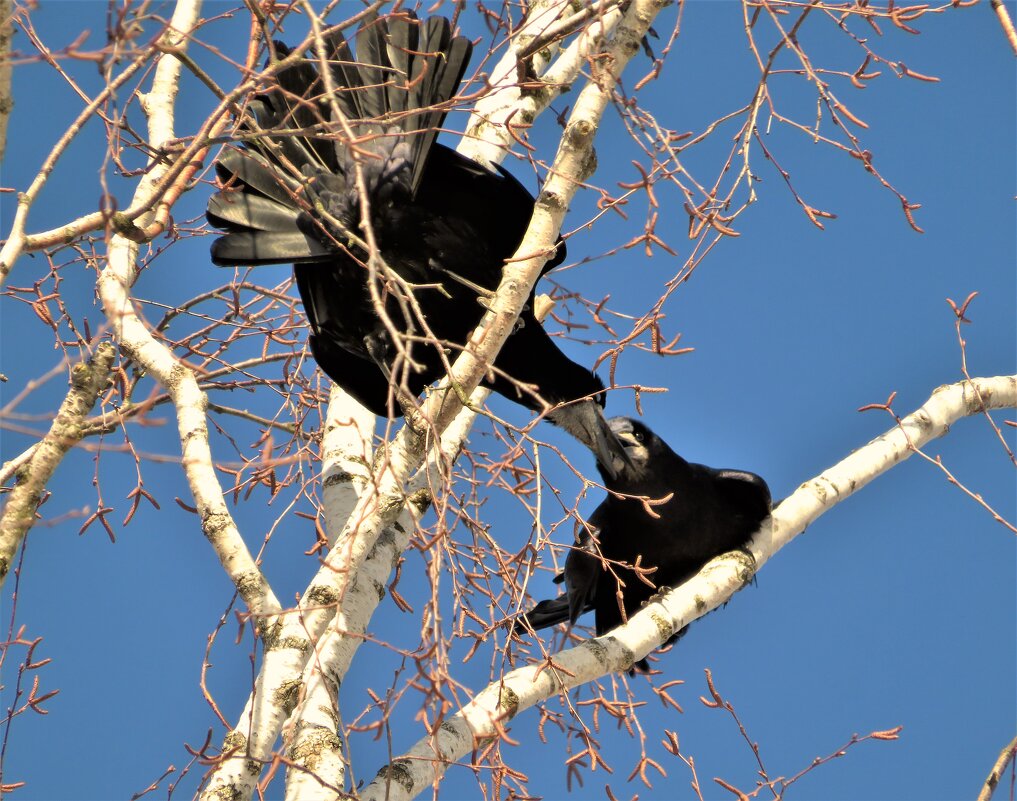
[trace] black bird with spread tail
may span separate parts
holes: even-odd
[[[505,262],[518,248],[534,210],[534,197],[504,169],[491,170],[434,141],[472,55],[470,40],[451,33],[449,22],[439,16],[420,21],[409,11],[366,23],[356,35],[356,57],[340,33],[325,35],[323,54],[312,48],[307,57],[279,71],[276,85],[249,101],[249,118],[239,126],[240,147],[226,147],[216,165],[223,188],[208,201],[207,220],[226,232],[212,244],[212,262],[224,266],[291,263],[310,328],[310,349],[321,370],[377,415],[392,416],[398,409],[392,387],[397,385],[414,397],[446,373],[445,360],[453,362],[484,314],[484,303],[497,288]],[[533,316],[533,293],[483,385],[530,409],[541,412],[587,445],[610,474],[626,455],[603,418],[604,386],[594,373],[565,356]],[[381,261],[370,265],[363,221],[368,224]],[[562,263],[566,248],[560,241],[543,271]],[[276,42],[276,56],[284,59],[291,51]]]
[[[592,514],[555,583],[565,584],[565,593],[554,599],[541,601],[514,624],[517,632],[527,628],[540,629],[561,623],[573,625],[584,612],[594,610],[596,636],[604,635],[634,615],[660,588],[677,586],[697,573],[709,560],[725,552],[742,548],[771,511],[771,496],[765,480],[750,472],[717,469],[687,462],[640,421],[617,417],[608,422],[628,453],[629,462],[614,475],[601,471],[610,494]],[[651,505],[652,515],[641,498],[666,502]],[[649,670],[645,658],[633,666],[644,671]],[[642,581],[634,568],[637,563],[650,585]],[[685,628],[668,641],[673,642],[685,632]]]

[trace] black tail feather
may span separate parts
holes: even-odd
[[[301,191],[301,184],[294,178],[290,177],[273,165],[271,161],[262,155],[250,150],[227,149],[222,152],[217,165],[222,181],[239,180],[244,186],[239,188],[246,193],[248,188],[291,208],[296,208],[295,196]],[[214,197],[224,193],[217,193]]]
[[[380,19],[359,29],[356,35],[357,57],[357,65],[364,90],[358,93],[363,118],[378,118],[383,116],[387,109],[385,83],[390,77],[383,68],[387,65],[384,42],[387,32],[387,26],[384,20]]]
[[[385,160],[392,158],[394,149],[402,142],[408,145],[409,154],[405,157],[411,168],[405,183],[412,196],[417,190],[430,149],[447,114],[447,109],[440,108],[455,95],[471,55],[472,45],[465,37],[453,37],[448,19],[433,16],[421,23],[408,13],[388,20],[380,19],[357,33],[357,78],[362,88],[353,94],[357,102],[360,121],[377,120],[375,124],[361,123],[369,127],[366,133],[416,133],[409,138],[381,137],[367,143],[367,147]],[[374,168],[383,173],[387,171],[386,165],[379,165]],[[422,109],[431,109],[422,114],[411,114]]]
[[[338,102],[343,114],[350,120],[365,119],[366,115],[360,105],[360,99],[364,94],[361,90],[363,83],[362,77],[348,43],[338,30],[326,39],[326,51],[329,57],[329,65],[334,85],[338,91],[334,99]],[[341,145],[336,145],[337,150],[341,150]]]
[[[414,108],[409,93],[405,86],[412,83],[411,78],[414,71],[414,63],[420,60],[414,56],[420,49],[418,42],[419,26],[399,19],[392,19],[388,26],[387,42],[377,42],[374,47],[378,49],[384,48],[385,54],[382,58],[392,69],[385,77],[386,86],[386,111],[397,114]],[[425,46],[432,46],[425,31]]]
[[[217,266],[251,265],[261,265],[318,261],[329,256],[332,251],[315,239],[299,231],[283,232],[245,230],[227,234],[217,239],[211,247],[211,259]]]
[[[441,46],[440,50],[432,44],[430,49],[444,54],[425,62],[432,80],[424,97],[445,98],[425,105],[433,105],[437,102],[444,102],[455,95],[471,56],[472,43],[464,37],[458,37],[448,42],[450,34],[446,22],[440,36]],[[438,130],[443,124],[447,111],[441,110],[430,112],[420,123],[418,127],[425,132],[417,137],[413,162],[414,168],[412,183],[414,189],[418,186],[423,173],[425,158],[437,136]],[[423,60],[418,58],[414,65],[414,71],[410,79],[411,84],[425,68]],[[428,22],[445,22],[444,18],[431,18]],[[417,107],[426,107],[421,102]]]
[[[230,193],[219,193],[210,198],[207,208],[208,219],[219,228],[238,231],[253,229],[257,231],[292,232],[295,228],[299,212],[290,206],[284,205],[273,200],[251,192],[234,192]]]
[[[442,107],[454,96],[471,54],[470,40],[453,36],[448,21],[437,16],[420,23],[410,11],[373,21],[356,33],[357,59],[341,34],[335,32],[325,39],[324,53],[336,93],[329,99],[319,71],[320,51],[278,73],[278,87],[254,98],[248,106],[253,121],[240,126],[247,139],[240,148],[226,148],[216,168],[223,182],[238,184],[214,196],[209,204],[208,220],[227,231],[213,246],[213,261],[226,265],[309,261],[335,252],[342,229],[355,230],[359,222],[359,196],[346,176],[354,163],[345,126],[351,127],[358,149],[374,157],[360,160],[369,193],[395,202],[410,200],[420,184],[427,158],[448,109]],[[338,221],[338,233],[327,223],[315,222],[307,212],[315,205],[323,205],[326,220]],[[228,196],[240,193],[258,199],[240,203]],[[292,53],[284,44],[276,43],[277,54],[284,58]],[[335,116],[336,108],[345,117],[344,126]]]

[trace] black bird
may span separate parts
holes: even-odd
[[[617,416],[608,423],[629,454],[629,462],[613,477],[604,473],[605,487],[612,493],[597,507],[567,558],[563,572],[554,581],[565,585],[565,594],[539,603],[515,623],[515,630],[539,629],[565,622],[572,626],[583,612],[595,610],[596,635],[601,636],[626,621],[660,588],[677,586],[697,573],[712,557],[743,547],[771,511],[771,497],[766,482],[754,473],[732,470],[722,470],[686,462],[642,422]],[[639,497],[667,501],[647,508]],[[633,566],[642,570],[653,587],[642,581]],[[649,670],[645,658],[633,666],[644,671]],[[685,632],[684,628],[668,641],[673,643]],[[619,607],[619,588],[624,617]]]
[[[356,34],[356,58],[339,32],[323,37],[328,81],[320,72],[317,52],[278,73],[278,85],[249,102],[251,120],[240,124],[241,146],[224,149],[216,166],[225,188],[209,198],[207,220],[227,232],[212,244],[212,262],[225,266],[291,263],[311,330],[309,345],[321,370],[377,415],[391,416],[397,408],[392,388],[397,385],[415,397],[447,372],[441,353],[422,325],[447,348],[446,359],[453,362],[484,314],[483,303],[498,287],[505,261],[517,250],[533,213],[534,197],[500,166],[495,172],[434,141],[472,54],[470,40],[451,34],[449,22],[439,16],[420,21],[409,11],[369,22]],[[533,293],[484,384],[506,397],[546,416],[589,446],[609,474],[626,457],[603,418],[604,386],[597,376],[565,356],[533,316]],[[366,215],[384,269],[370,269],[362,222]],[[543,271],[562,263],[566,249],[560,240]],[[371,274],[390,325],[386,326],[370,293]],[[398,284],[409,285],[421,314],[412,309]],[[279,58],[291,54],[284,44],[274,43]],[[402,341],[413,363],[400,355],[396,340]]]

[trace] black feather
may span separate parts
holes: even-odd
[[[300,212],[290,206],[284,205],[266,197],[247,192],[235,192],[231,193],[219,193],[210,198],[207,209],[208,219],[219,228],[253,229],[260,231],[292,232]]]

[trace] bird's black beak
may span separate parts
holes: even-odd
[[[598,412],[597,441],[594,451],[599,466],[604,473],[612,479],[617,479],[620,472],[634,465],[624,445],[615,434],[597,407]]]
[[[592,399],[569,404],[549,413],[550,420],[567,431],[590,448],[597,460],[599,469],[611,479],[616,479],[621,470],[632,466],[632,462],[623,444],[614,433],[611,426],[604,417],[600,406]]]

